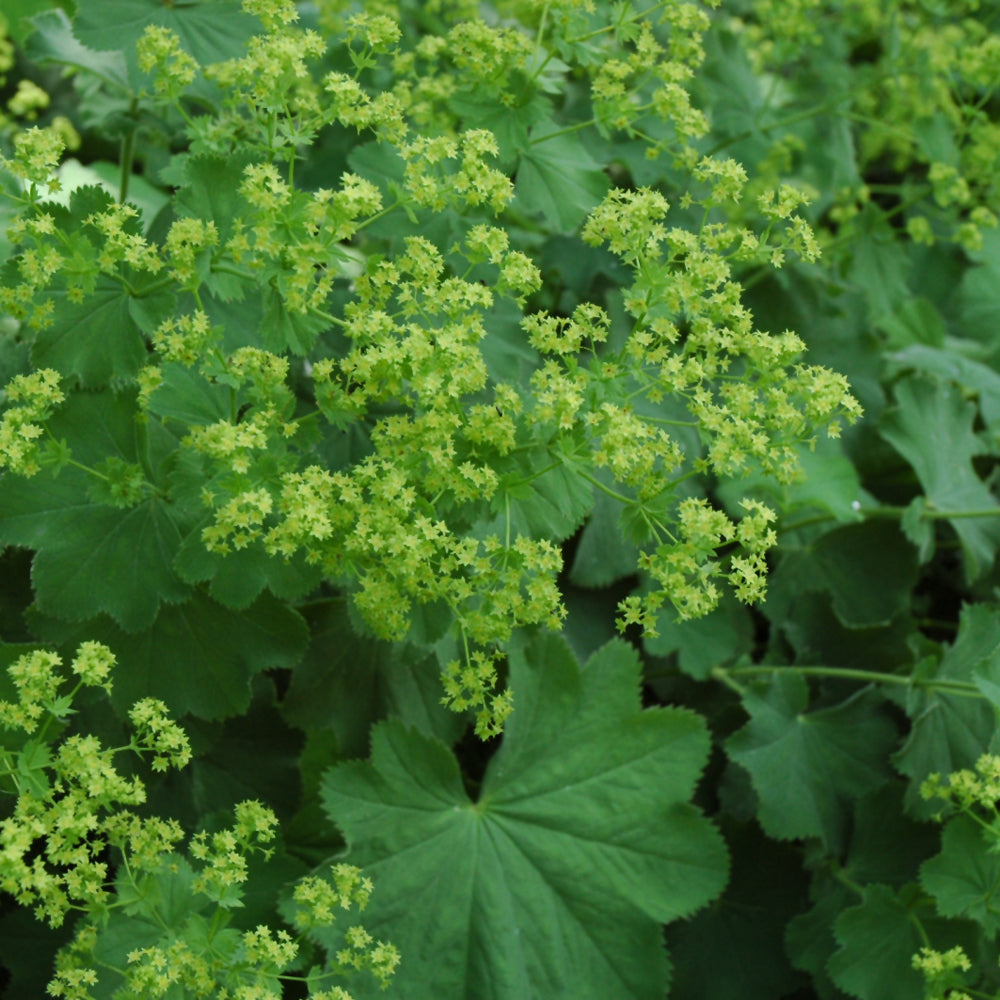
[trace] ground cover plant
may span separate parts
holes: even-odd
[[[8,997],[465,1000],[575,997],[599,1000],[932,1000],[1000,997],[1000,815],[997,455],[1000,451],[999,4],[985,0],[719,0],[715,3],[536,0],[385,2],[11,0],[0,23],[0,983]]]

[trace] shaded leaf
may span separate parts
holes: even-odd
[[[729,757],[748,770],[760,800],[759,819],[766,833],[780,839],[820,836],[829,849],[841,846],[852,800],[881,786],[890,777],[886,757],[897,739],[894,725],[879,711],[877,696],[864,689],[835,707],[807,713],[810,689],[801,675],[779,669],[765,692],[747,691],[742,700],[751,720],[725,743]]]
[[[52,63],[72,69],[81,69],[94,74],[106,83],[123,91],[129,90],[125,59],[121,52],[98,51],[83,44],[74,36],[70,20],[63,9],[58,8],[37,14],[30,22],[34,29],[26,41],[25,53],[31,60],[41,65]]]
[[[908,609],[918,573],[917,557],[897,526],[886,520],[869,520],[861,523],[841,526],[821,536],[812,546],[813,555],[812,568],[816,575],[816,584],[831,592],[835,614],[846,627],[859,628],[887,625],[901,612]]]
[[[940,853],[922,864],[920,872],[921,885],[934,897],[939,915],[947,917],[965,917],[977,921],[989,938],[994,939],[1000,927],[1000,906],[996,897],[1000,887],[1000,856],[990,847],[996,841],[976,822],[967,816],[961,815],[950,820],[943,830]]]
[[[176,509],[151,486],[146,499],[124,509],[95,501],[89,474],[71,466],[58,475],[40,474],[29,479],[5,476],[0,497],[0,542],[36,549],[31,573],[38,606],[42,612],[76,622],[106,612],[128,631],[142,628],[153,622],[162,601],[182,601],[191,590],[173,571],[172,563],[183,536]],[[75,460],[94,467],[110,456],[130,464],[145,458],[154,472],[174,440],[155,427],[145,428],[137,423],[133,395],[105,393],[73,394],[48,423],[55,438],[66,440]]]
[[[531,130],[531,145],[523,151],[515,182],[515,199],[522,209],[531,212],[541,212],[556,231],[567,232],[574,230],[606,194],[610,186],[607,176],[586,150],[579,137],[573,134],[558,135],[559,127],[551,123],[541,123]]]
[[[896,893],[887,886],[875,885],[864,888],[862,904],[841,911],[834,924],[834,932],[840,946],[828,963],[830,975],[840,988],[862,1000],[912,1000],[923,993],[923,977],[912,967],[912,958],[925,943],[911,914],[913,907],[909,900],[913,893]]]
[[[692,913],[721,890],[726,872],[725,850],[717,831],[687,803],[708,752],[707,732],[699,717],[679,709],[639,710],[639,666],[635,654],[620,641],[607,645],[581,670],[562,641],[547,635],[511,655],[511,682],[516,704],[500,749],[490,763],[477,802],[463,788],[456,761],[443,745],[391,721],[374,730],[371,762],[337,766],[323,781],[323,802],[351,844],[350,859],[365,866],[379,888],[366,913],[366,928],[391,940],[412,959],[399,970],[393,987],[404,993],[450,998],[543,998],[579,995],[605,998],[662,998],[668,970],[658,923]]]
[[[442,691],[439,665],[436,656],[419,653],[409,647],[359,635],[352,627],[346,601],[322,603],[306,610],[312,639],[301,664],[296,668],[281,706],[284,717],[292,724],[307,730],[330,729],[336,734],[338,747],[344,756],[361,756],[368,750],[371,725],[387,716],[394,716],[427,735],[434,735],[451,744],[465,727],[465,719],[441,705]]]
[[[250,680],[255,673],[270,667],[292,667],[301,657],[308,637],[305,623],[296,612],[266,594],[243,612],[232,611],[197,592],[187,603],[164,606],[151,626],[135,634],[124,633],[106,618],[87,623],[86,636],[104,642],[116,653],[119,664],[111,699],[122,715],[140,698],[151,696],[162,699],[174,715],[193,714],[206,719],[221,719],[245,712],[251,701]]]
[[[892,760],[898,770],[910,779],[906,808],[915,816],[929,817],[937,808],[919,797],[919,787],[930,773],[947,774],[955,770],[971,767],[990,744],[996,729],[995,712],[988,703],[980,699],[953,695],[915,685],[908,695],[906,710],[912,721],[911,730],[903,746]],[[956,640],[937,662],[929,658],[913,672],[922,679],[967,682],[1000,678],[1000,611],[987,605],[966,605],[962,610]]]
[[[953,385],[912,377],[899,383],[895,390],[897,406],[883,415],[879,431],[913,467],[927,497],[928,506],[936,511],[961,515],[948,521],[960,537],[968,579],[975,579],[992,565],[1000,538],[1000,507],[990,490],[978,477],[972,463],[973,457],[988,450],[972,430],[977,407],[967,402]],[[975,511],[985,511],[987,516],[963,516]]]

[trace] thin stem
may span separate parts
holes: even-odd
[[[631,503],[632,499],[623,494],[618,492],[607,486],[599,480],[580,468],[574,466],[574,471],[585,480],[596,488],[610,497],[624,503]]]
[[[822,666],[772,665],[725,668],[715,668],[732,676],[756,676],[780,671],[791,672],[804,676],[831,677],[862,681],[869,683],[885,684],[910,687],[917,687],[959,697],[986,698],[974,683],[942,679],[925,679],[904,675],[858,669]]]
[[[589,119],[550,133],[534,138],[534,137],[528,142],[531,147],[539,144],[564,135],[573,133],[585,128],[595,125],[598,122],[596,118]]]
[[[120,156],[121,160],[119,192],[119,202],[124,203],[128,197],[130,180],[134,161],[135,141],[135,127],[127,130],[122,139]],[[135,103],[133,101],[133,111]]]
[[[399,198],[391,205],[360,223],[355,228],[356,233],[367,226],[384,217],[396,209],[403,206],[408,203],[410,199]]]

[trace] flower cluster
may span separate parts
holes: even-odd
[[[129,711],[129,719],[135,729],[135,735],[132,746],[139,751],[148,751],[154,754],[151,767],[155,771],[164,771],[171,767],[182,768],[190,762],[191,754],[189,742],[186,733],[168,716],[165,704],[157,699],[147,698],[136,703]]]
[[[944,777],[937,773],[930,774],[921,785],[921,796],[926,800],[938,799],[960,810],[982,809],[993,815],[996,811],[996,806],[1000,799],[1000,756],[985,753],[977,761],[974,769],[960,769]]]
[[[250,854],[269,855],[278,822],[273,812],[254,799],[236,804],[232,826],[196,834],[181,854],[184,833],[178,821],[142,815],[135,809],[146,801],[146,788],[139,776],[126,777],[114,767],[114,757],[123,750],[153,754],[153,771],[184,767],[192,757],[187,735],[168,717],[164,704],[150,697],[135,704],[128,715],[136,733],[127,748],[105,748],[94,734],[64,733],[76,693],[84,686],[109,690],[115,655],[103,644],[89,640],[79,646],[67,672],[77,683],[68,694],[61,691],[68,678],[59,655],[42,649],[24,653],[7,668],[18,700],[0,702],[0,730],[24,730],[31,739],[0,740],[0,793],[12,790],[17,799],[0,822],[0,890],[33,909],[37,917],[58,928],[74,910],[84,914],[69,943],[60,950],[48,994],[68,1000],[91,1000],[110,967],[100,957],[109,915],[122,907],[163,930],[157,939],[128,953],[116,997],[163,998],[179,989],[241,1000],[281,997],[281,977],[297,957],[300,944],[289,932],[260,925],[239,933],[225,928],[228,912],[242,905]],[[355,867],[336,865],[332,883],[310,875],[294,889],[298,926],[303,930],[333,924],[336,909],[364,908],[373,886]],[[365,969],[386,986],[400,960],[395,948],[353,925],[323,979]],[[351,998],[341,986],[311,996]],[[124,860],[116,878],[111,848],[116,848]],[[215,913],[212,932],[202,911]],[[169,901],[184,898],[180,910]]]
[[[58,741],[46,735],[53,726],[64,724],[73,713],[72,701],[82,686],[110,688],[110,674],[116,659],[110,650],[98,642],[82,642],[69,668],[78,681],[70,693],[60,693],[66,680],[59,655],[41,649],[24,654],[7,668],[17,694],[17,702],[0,701],[0,728],[25,731],[33,738],[10,749],[0,740],[0,788],[12,784],[17,798],[12,810],[0,824],[0,888],[54,926],[59,926],[72,908],[101,907],[111,894],[106,849],[136,817],[127,808],[145,802],[146,790],[139,777],[125,777],[114,768],[115,749],[105,748],[94,735],[71,734]],[[190,756],[185,736],[156,703],[140,704],[134,709],[139,744],[155,751],[163,766],[182,766]]]
[[[202,866],[191,884],[194,891],[201,893],[224,908],[241,905],[242,892],[241,887],[248,877],[248,856],[256,850],[268,856],[268,849],[262,846],[274,840],[277,823],[274,813],[255,800],[238,804],[235,811],[235,825],[210,833],[203,831],[193,837],[189,846],[189,854]]]
[[[971,996],[962,989],[965,984],[964,974],[972,968],[972,964],[962,947],[957,946],[943,952],[925,946],[913,957],[912,965],[926,980],[926,1000],[971,1000]]]
[[[44,441],[44,423],[65,397],[59,385],[59,373],[51,369],[41,369],[29,374],[15,376],[5,387],[6,399],[11,405],[0,418],[0,468],[7,468],[17,474],[31,477],[39,471],[49,452]]]
[[[984,230],[995,227],[1000,213],[1000,185],[995,168],[995,149],[1000,131],[982,101],[1000,66],[1000,33],[974,14],[979,4],[960,0],[940,8],[912,2],[882,5],[862,0],[799,0],[777,3],[769,0],[755,4],[746,20],[734,22],[734,28],[746,38],[745,49],[762,73],[787,72],[789,65],[814,58],[816,50],[828,45],[830,52],[860,51],[872,40],[898,30],[898,44],[878,50],[874,58],[852,62],[835,110],[828,104],[830,92],[816,95],[817,115],[845,113],[856,124],[854,140],[861,166],[889,164],[900,177],[909,171],[926,176],[927,186],[922,192],[901,184],[907,227],[918,242],[953,241],[971,252],[981,248]],[[832,218],[842,227],[845,217],[839,209]],[[834,31],[818,31],[820,24],[837,25]],[[917,123],[913,128],[899,128],[901,122]]]
[[[304,931],[333,924],[338,911],[365,910],[373,888],[372,882],[355,866],[339,863],[331,866],[330,877],[312,875],[301,879],[296,883],[293,893],[296,910],[294,918],[295,925]],[[345,970],[369,970],[384,988],[388,985],[400,961],[399,952],[392,944],[375,939],[361,926],[355,925],[348,928],[343,935],[344,946],[336,952],[336,962]]]

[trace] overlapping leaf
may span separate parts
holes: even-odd
[[[748,771],[760,800],[759,819],[767,834],[779,838],[820,837],[829,848],[841,845],[852,799],[878,788],[890,777],[886,758],[896,740],[895,727],[879,709],[878,698],[869,691],[861,691],[837,706],[808,713],[809,692],[807,683],[799,674],[778,671],[765,692],[747,691],[742,700],[751,720],[726,742],[729,756]]]
[[[924,863],[920,871],[922,885],[934,897],[939,915],[950,917],[966,917],[977,921],[990,938],[994,938],[1000,929],[1000,908],[997,904],[997,895],[1000,890],[1000,858],[995,851],[990,851],[990,841],[984,833],[982,826],[966,816],[958,816],[948,822],[943,833],[940,853]]]
[[[92,490],[93,475],[71,466],[54,478],[45,472],[28,479],[6,476],[0,494],[0,542],[36,549],[31,575],[40,611],[74,622],[105,612],[130,631],[150,625],[162,602],[185,600],[191,589],[173,572],[172,563],[184,535],[177,510],[156,490],[131,507],[116,507],[99,501]],[[65,440],[75,461],[91,466],[111,457],[134,465],[145,459],[147,476],[154,478],[173,440],[155,425],[147,427],[136,422],[135,399],[131,394],[100,393],[72,395],[48,424],[54,437]]]
[[[861,1000],[912,1000],[923,992],[922,977],[913,967],[912,960],[924,944],[917,924],[910,916],[921,907],[910,887],[896,893],[887,886],[875,885],[864,889],[862,902],[841,912],[834,924],[834,933],[840,946],[828,963],[829,974],[840,988]]]
[[[230,0],[219,2],[200,2],[196,0],[175,4],[151,4],[143,0],[79,0],[77,15],[73,22],[75,36],[84,45],[95,50],[113,49],[123,52],[134,85],[141,79],[136,50],[136,44],[148,26],[162,26],[174,31],[179,37],[183,48],[202,65],[242,56],[247,38],[260,29],[259,21],[242,11],[239,4]],[[109,24],[114,26],[114,31],[108,31]]]
[[[198,591],[186,603],[163,606],[153,624],[137,633],[125,633],[106,617],[86,622],[72,637],[73,643],[92,638],[103,642],[116,653],[119,664],[111,697],[122,716],[139,699],[152,696],[163,700],[175,715],[193,714],[206,719],[224,719],[246,711],[251,702],[251,680],[257,672],[272,667],[292,667],[303,654],[308,635],[303,619],[290,607],[265,594],[242,613],[219,605]]]
[[[934,804],[923,802],[918,793],[920,785],[930,773],[947,774],[955,770],[971,767],[989,745],[996,728],[995,711],[986,701],[931,688],[917,689],[910,694],[906,708],[913,722],[905,744],[893,759],[896,767],[911,780],[907,801],[909,811],[929,817],[935,810]],[[931,660],[916,671],[922,679],[977,684],[988,691],[1000,681],[1000,615],[995,608],[980,604],[967,606],[962,610],[957,638],[937,663]]]
[[[604,1000],[661,999],[669,976],[658,924],[693,912],[719,892],[725,881],[726,853],[716,829],[687,803],[708,752],[707,732],[700,718],[682,709],[639,710],[637,659],[627,646],[617,641],[601,649],[581,671],[562,640],[545,636],[511,656],[511,682],[517,706],[475,801],[464,790],[456,761],[443,745],[391,720],[374,730],[371,762],[340,765],[322,783],[325,807],[349,839],[351,860],[366,866],[379,889],[366,914],[366,927],[396,943],[408,958],[393,986],[410,998],[527,1000],[566,996]]]
[[[352,627],[346,601],[340,600],[316,606],[307,612],[310,628],[310,646],[294,675],[281,707],[285,719],[307,731],[330,729],[336,734],[338,748],[346,755],[361,755],[367,750],[370,727],[389,713],[428,735],[433,734],[451,740],[459,736],[464,721],[441,704],[440,669],[436,655],[418,654],[410,648],[357,634]]]
[[[610,184],[599,163],[590,156],[577,135],[559,135],[559,128],[551,123],[541,123],[532,130],[530,144],[522,154],[515,185],[515,195],[520,206],[528,212],[541,212],[556,231],[565,232],[574,230],[607,193]]]
[[[1000,541],[1000,504],[973,468],[972,459],[988,449],[972,430],[977,407],[965,401],[955,386],[912,377],[896,386],[897,407],[883,415],[880,432],[913,467],[926,495],[928,504],[938,511],[957,515],[949,520],[961,542],[968,578],[975,579],[992,564]]]

